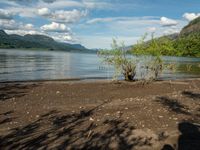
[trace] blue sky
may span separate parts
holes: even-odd
[[[120,41],[124,41],[126,45],[132,45],[145,33],[150,33],[154,32],[155,36],[159,36],[168,34],[177,33],[190,21],[200,16],[200,0],[0,0],[0,29],[4,29],[8,34],[18,34],[22,35],[27,34],[44,34],[53,37],[55,40],[70,43],[79,43],[89,48],[109,48],[112,38],[116,38]]]

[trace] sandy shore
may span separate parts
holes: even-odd
[[[142,84],[139,82],[119,82],[103,81],[89,82],[77,81],[61,82],[57,81],[49,82],[3,83],[0,84],[0,149],[121,149],[184,149],[200,149],[200,79],[190,79],[192,80],[168,81],[159,81],[148,84]]]

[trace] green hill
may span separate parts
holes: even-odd
[[[197,18],[193,20],[186,26],[181,30],[180,35],[183,36],[193,33],[200,33],[200,17]]]
[[[179,34],[173,34],[156,38],[152,38],[154,39],[144,42],[144,41],[140,44],[138,44],[134,45],[130,51],[133,53],[140,54],[157,54],[171,56],[183,56],[200,57],[200,16],[192,21],[186,26],[183,28]]]
[[[55,41],[53,38],[43,35],[31,35],[29,34],[22,36],[15,34],[8,35],[5,31],[1,30],[0,31],[0,48],[17,49],[39,49],[43,50],[60,51],[71,51],[92,52],[92,50],[87,49],[83,46],[79,44],[75,44],[63,43]]]

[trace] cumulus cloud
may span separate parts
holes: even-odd
[[[170,19],[166,17],[161,17],[160,20],[161,25],[164,26],[176,26],[178,23],[176,20]]]
[[[15,20],[12,20],[0,19],[0,29],[9,30],[14,30],[20,28],[18,27],[22,25],[18,24]]]
[[[34,25],[29,23],[29,24],[24,25],[24,28],[28,30],[30,30],[34,29]]]
[[[44,17],[45,17],[50,20],[55,22],[66,23],[73,23],[78,22],[81,18],[86,16],[87,15],[87,11],[80,11],[76,9],[74,9],[70,11],[63,10],[59,10],[52,12],[47,8],[40,8],[42,9],[38,9],[38,14]]]
[[[61,24],[54,22],[50,23],[52,24],[47,24],[42,26],[41,29],[48,32],[67,32],[65,31],[69,32],[70,30],[70,28],[66,27],[66,25],[65,24]]]
[[[38,14],[42,16],[46,16],[50,15],[50,10],[49,9],[45,7],[46,8],[42,8],[38,9]]]
[[[12,19],[14,14],[6,10],[0,9],[0,19],[8,19],[8,20]]]
[[[195,19],[200,16],[200,13],[185,13],[183,14],[183,18],[184,18],[189,21],[191,21]]]
[[[56,35],[56,34],[51,37],[57,41],[66,42],[72,42],[73,40],[72,35],[68,34],[62,34]]]
[[[11,34],[24,35],[29,34],[36,35],[34,34],[38,34],[42,35],[40,34],[45,35],[47,34],[40,32],[36,30],[25,30],[19,29],[17,30],[6,30],[5,29],[6,33]]]
[[[86,16],[87,15],[87,11],[79,11],[75,9],[71,11],[66,11],[62,10],[56,11],[50,16],[51,20],[59,22],[70,23],[74,23],[80,20],[81,18]]]

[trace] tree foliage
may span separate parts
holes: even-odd
[[[119,45],[115,39],[113,39],[113,43],[111,45],[112,49],[110,50],[103,50],[99,51],[98,55],[102,58],[103,58],[103,62],[110,65],[113,65],[115,70],[114,79],[116,79],[119,75],[123,74],[125,80],[134,80],[134,79],[136,72],[135,73],[136,64],[135,60],[130,56],[128,54],[126,50],[125,51],[125,47],[124,43],[122,43]]]

